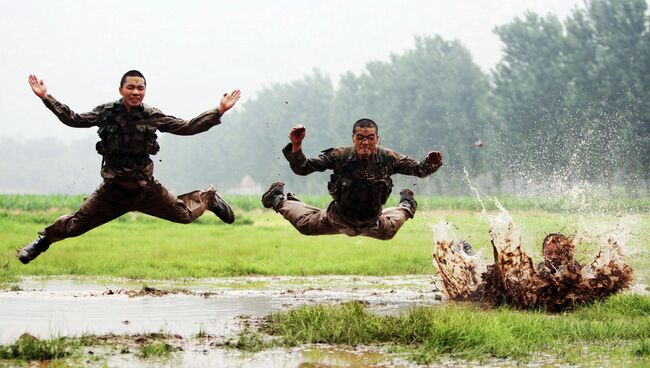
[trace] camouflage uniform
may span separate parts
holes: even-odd
[[[323,151],[318,157],[307,159],[301,150],[292,153],[292,143],[283,148],[284,157],[289,161],[292,171],[299,175],[307,175],[317,171],[334,170],[327,188],[334,199],[325,211],[304,203],[289,195],[276,209],[296,228],[304,235],[343,234],[351,236],[361,235],[384,240],[391,239],[408,218],[412,218],[413,214],[409,209],[402,207],[382,208],[389,196],[393,185],[390,176],[396,174],[424,177],[434,173],[442,164],[433,164],[426,160],[419,163],[415,160],[389,149],[379,147],[369,160],[358,159],[353,146],[334,148]]]
[[[51,243],[82,234],[130,211],[138,211],[174,222],[189,223],[193,221],[211,206],[215,192],[214,187],[190,192],[177,197],[162,186],[153,176],[153,162],[148,156],[157,154],[159,147],[157,141],[156,131],[167,132],[179,135],[192,135],[203,132],[220,123],[220,115],[217,109],[207,111],[195,118],[188,121],[164,114],[159,110],[143,104],[127,112],[121,99],[117,101],[98,106],[90,113],[76,114],[49,94],[43,101],[62,123],[72,127],[85,128],[96,126],[101,140],[96,144],[97,152],[103,156],[101,172],[104,182],[83,203],[80,209],[72,214],[62,216],[39,233]]]

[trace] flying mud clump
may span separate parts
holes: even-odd
[[[619,240],[613,235],[607,238],[592,262],[587,265],[582,265],[575,260],[573,239],[560,234],[549,234],[544,240],[542,246],[543,261],[535,265],[532,259],[523,249],[521,235],[507,212],[502,208],[500,214],[490,219],[489,233],[492,245],[494,263],[485,267],[467,242],[454,239],[448,224],[443,221],[435,227],[435,243],[433,256],[449,298],[453,300],[463,300],[476,301],[493,305],[509,305],[516,308],[525,309],[543,308],[552,313],[570,309],[580,304],[603,299],[630,286],[632,281],[632,268],[625,263]]]

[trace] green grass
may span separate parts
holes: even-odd
[[[49,339],[39,339],[27,334],[23,335],[12,344],[0,345],[0,366],[16,366],[22,362],[31,362],[24,366],[71,367],[85,366],[82,362],[87,363],[92,360],[100,362],[107,359],[110,355],[130,353],[130,347],[135,348],[134,356],[141,359],[166,359],[179,349],[172,346],[167,342],[175,341],[177,337],[161,333],[146,333],[148,334],[124,335],[93,335],[85,334],[78,337],[60,337]]]
[[[643,357],[650,357],[650,339],[646,339],[638,343],[638,345],[634,348],[633,352],[637,355]]]
[[[318,275],[327,274],[372,275],[435,274],[431,256],[433,244],[430,225],[444,218],[454,224],[456,233],[467,240],[489,260],[491,255],[487,220],[479,215],[479,205],[472,198],[419,198],[420,208],[414,220],[408,221],[395,238],[390,241],[340,235],[311,237],[301,235],[275,212],[259,209],[258,197],[230,197],[238,218],[234,225],[224,225],[210,212],[191,225],[176,224],[144,215],[131,213],[83,235],[54,244],[49,250],[26,267],[15,259],[15,250],[35,238],[37,232],[63,214],[72,212],[82,200],[82,196],[20,196],[0,195],[0,283],[9,284],[27,275],[79,275],[149,279],[197,278],[248,275]],[[586,306],[570,313],[555,315],[506,309],[484,310],[472,305],[449,304],[438,307],[418,308],[398,316],[379,316],[369,313],[359,302],[337,306],[311,306],[271,316],[264,330],[275,335],[281,345],[322,342],[337,344],[385,344],[395,351],[406,351],[412,360],[425,363],[445,357],[454,359],[485,360],[496,358],[513,358],[520,361],[535,360],[535,353],[551,357],[551,364],[600,365],[610,362],[623,366],[650,366],[650,298],[632,295],[619,295],[604,302]],[[622,213],[599,212],[586,214],[556,202],[506,198],[503,202],[524,234],[525,242],[539,258],[541,240],[549,232],[561,232],[570,235],[587,228],[592,234],[602,234],[621,224],[629,225],[633,234],[625,248],[639,284],[650,284],[650,215],[646,198],[626,207],[623,199],[607,209],[626,208]],[[67,359],[89,343],[84,339],[54,339],[50,340],[20,339],[13,344],[0,346],[0,359],[13,361]],[[227,345],[254,352],[272,346],[259,332],[248,330]],[[174,349],[163,341],[153,341],[141,347],[136,354],[141,357],[168,357]],[[578,259],[588,262],[597,249],[595,243],[577,247]],[[301,198],[324,209],[330,199],[323,197]]]
[[[25,275],[77,275],[122,277],[140,279],[198,278],[249,275],[320,275],[327,274],[372,275],[434,274],[431,253],[433,245],[430,225],[443,217],[455,225],[457,234],[466,239],[476,248],[483,249],[486,260],[491,256],[487,221],[476,211],[448,209],[418,212],[414,220],[408,221],[392,241],[381,241],[363,237],[348,237],[344,235],[310,237],[301,235],[279,215],[269,210],[236,211],[237,219],[234,225],[223,225],[212,213],[207,213],[196,222],[188,225],[176,224],[141,214],[131,213],[76,238],[67,239],[51,246],[49,250],[27,266],[20,264],[15,257],[15,250],[36,238],[38,232],[61,215],[73,211],[68,209],[33,210],[0,209],[0,283],[10,283]],[[650,213],[624,215],[565,213],[552,213],[535,210],[513,210],[512,214],[518,226],[522,228],[526,243],[531,245],[534,256],[538,255],[542,238],[549,232],[563,232],[570,235],[585,227],[596,227],[595,232],[605,232],[597,223],[607,224],[609,229],[622,222],[633,224],[633,235],[627,247],[636,278],[647,284],[650,262],[647,254],[650,242]],[[584,261],[589,261],[596,249],[593,245],[578,247],[577,254]]]
[[[593,195],[584,201],[568,196],[538,197],[516,196],[499,196],[499,201],[507,208],[511,210],[541,210],[553,212],[582,212],[586,211],[595,212],[650,212],[650,197],[631,198],[620,196],[612,198],[604,193]],[[55,209],[78,209],[86,195],[70,195],[0,194],[0,208],[8,210],[41,211]],[[481,209],[479,202],[473,197],[462,197],[416,196],[420,208],[426,210],[444,209],[477,210]],[[225,196],[226,200],[234,207],[242,211],[249,211],[262,208],[259,196],[234,195],[236,196]],[[327,195],[298,195],[300,199],[320,208],[325,208],[332,199]],[[488,210],[496,210],[494,201],[484,199],[485,204]],[[386,205],[393,206],[397,204],[398,196],[394,193]]]
[[[145,344],[141,347],[136,355],[142,359],[155,358],[168,358],[175,349],[169,344],[165,342],[153,342]]]
[[[585,347],[597,362],[604,358],[610,358],[617,361],[630,360],[640,357],[648,361],[648,339],[650,335],[650,298],[632,295],[619,295],[601,303],[583,307],[574,312],[560,315],[551,315],[540,312],[524,312],[507,309],[483,310],[473,304],[461,305],[448,304],[435,307],[420,307],[398,316],[386,316],[369,313],[361,303],[351,302],[336,306],[304,306],[297,309],[269,316],[260,331],[279,337],[279,343],[288,346],[316,343],[355,345],[390,344],[397,351],[408,351],[411,359],[419,363],[429,363],[444,357],[471,360],[484,360],[494,358],[513,358],[520,361],[530,360],[534,353],[549,354],[562,362],[572,363],[577,359],[587,359],[582,354]]]
[[[78,349],[80,345],[76,342],[66,338],[58,338],[47,340],[41,340],[29,335],[23,335],[17,341],[12,344],[0,346],[0,360],[22,360],[26,361],[37,360],[53,360],[65,358]]]

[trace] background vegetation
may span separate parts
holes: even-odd
[[[650,191],[650,21],[646,0],[590,0],[562,20],[553,15],[527,13],[495,29],[503,43],[503,57],[493,71],[481,71],[463,44],[436,36],[416,36],[414,47],[385,61],[370,61],[360,74],[348,73],[335,82],[316,70],[297,81],[270,85],[224,118],[224,124],[204,134],[190,138],[162,135],[161,153],[156,157],[157,177],[174,191],[182,193],[213,182],[223,190],[235,186],[247,173],[264,186],[279,179],[288,182],[288,188],[299,193],[324,193],[326,174],[306,177],[293,176],[280,152],[292,125],[300,122],[309,128],[304,150],[311,156],[328,147],[350,144],[351,123],[364,115],[378,121],[383,145],[420,159],[432,148],[445,152],[446,166],[428,180],[400,179],[400,185],[417,184],[419,194],[470,194],[462,170],[464,166],[483,189],[492,193],[517,193],[540,194],[565,192],[577,184],[603,185],[609,194],[636,197]],[[25,153],[18,162],[0,162],[0,171],[13,174],[0,176],[0,186],[4,192],[70,193],[81,180],[89,191],[98,181],[100,158],[94,151],[94,141],[80,142],[67,146],[53,139],[19,143],[3,138],[0,151]]]

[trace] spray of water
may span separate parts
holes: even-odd
[[[476,194],[488,219],[489,227],[488,231],[492,246],[494,263],[486,266],[481,263],[480,257],[468,255],[463,248],[463,242],[451,233],[451,225],[443,220],[434,227],[434,248],[433,257],[448,296],[454,300],[475,300],[495,305],[506,304],[519,308],[544,308],[550,311],[558,311],[570,309],[581,303],[599,300],[629,287],[632,281],[632,270],[625,262],[623,249],[630,235],[629,230],[623,225],[605,232],[595,239],[584,232],[570,238],[560,234],[548,234],[542,245],[543,261],[535,264],[524,248],[521,233],[510,214],[498,200],[494,198],[498,213],[488,214],[477,190],[470,183],[470,187]],[[591,262],[583,266],[576,260],[574,254],[575,244],[595,240],[602,246]]]
[[[449,223],[443,219],[439,223],[433,226],[434,242],[434,247],[433,258],[440,266],[438,275],[442,279],[444,288],[450,298],[458,300],[470,299],[472,294],[475,293],[480,284],[481,280],[480,274],[485,270],[479,255],[468,255],[463,249],[461,245],[461,241],[456,237]]]

